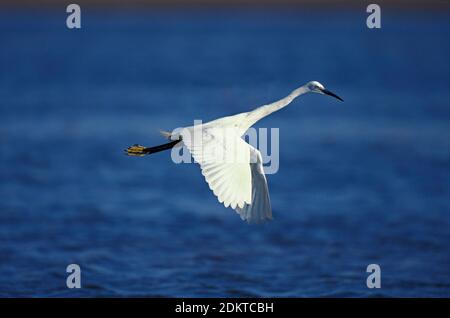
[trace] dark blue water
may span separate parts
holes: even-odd
[[[365,27],[366,11],[235,11],[139,11],[110,12],[82,10],[82,30],[67,30],[64,11],[1,11],[0,17],[0,296],[313,296],[401,296],[450,296],[450,40],[450,21],[448,12],[383,12],[382,30],[370,30]],[[268,179],[275,220],[257,227],[242,222],[235,212],[220,205],[209,190],[196,165],[174,165],[166,152],[142,159],[123,156],[122,149],[133,143],[151,145],[163,142],[157,131],[192,124],[194,119],[208,120],[246,110],[279,98],[310,80],[319,80],[346,100],[344,104],[318,95],[305,96],[283,110],[262,121],[258,127],[280,127],[280,171]],[[66,265],[74,263],[82,266],[82,290],[66,289]],[[366,266],[372,263],[381,265],[382,289],[366,288]]]

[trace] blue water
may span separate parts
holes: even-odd
[[[65,13],[57,11],[1,11],[0,21],[0,296],[78,297],[109,296],[302,296],[385,297],[450,296],[450,40],[450,21],[448,12],[383,11],[381,30],[370,30],[365,27],[366,10],[340,11],[273,10],[101,11],[82,10],[82,30],[65,29]],[[195,164],[174,165],[166,152],[143,158],[125,157],[121,150],[133,143],[151,145],[163,142],[157,131],[192,124],[194,119],[208,120],[246,110],[279,98],[312,79],[320,81],[345,99],[345,104],[319,95],[304,96],[285,109],[263,120],[258,127],[280,127],[280,168],[277,174],[268,176],[274,220],[258,227],[243,223],[235,212],[220,205],[209,190]],[[66,289],[66,265],[74,263],[82,266],[82,289]],[[366,266],[372,263],[381,265],[381,289],[366,288]]]

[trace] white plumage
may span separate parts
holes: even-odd
[[[172,134],[164,132],[165,136],[174,141],[182,140],[176,146],[185,145],[194,159],[200,166],[202,174],[214,194],[224,206],[233,208],[240,216],[244,220],[250,223],[258,223],[272,219],[272,213],[266,177],[264,173],[263,162],[260,152],[241,138],[249,128],[261,119],[291,103],[295,98],[305,93],[311,92],[329,95],[342,100],[341,98],[325,89],[323,85],[315,81],[312,81],[294,91],[287,96],[273,103],[259,107],[252,111],[225,117],[206,123],[183,128]],[[127,149],[129,155],[143,155],[167,149],[166,145],[149,148],[141,146],[134,146]]]

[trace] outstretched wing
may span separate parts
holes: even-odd
[[[232,130],[223,128],[206,128],[200,125],[184,129],[180,134],[184,143],[197,163],[199,163],[204,177],[210,188],[217,197],[219,201],[227,207],[231,206],[234,209],[238,207],[243,207],[247,204],[251,203],[251,192],[252,190],[250,162],[250,149],[248,144],[238,136],[236,136]]]
[[[271,218],[272,215],[266,179],[264,174],[261,155],[259,151],[248,144],[237,135],[234,129],[221,128],[213,128],[200,125],[184,129],[180,134],[184,143],[194,158],[200,165],[203,175],[211,190],[226,207],[230,206],[238,212],[242,219],[250,223],[258,223]]]
[[[261,155],[259,151],[249,145],[251,152],[252,163],[250,164],[252,179],[252,193],[251,204],[247,204],[243,207],[238,207],[235,209],[242,219],[250,223],[260,223],[272,219],[272,213],[267,182],[264,172]]]

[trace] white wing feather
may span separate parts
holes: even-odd
[[[234,209],[238,207],[243,207],[247,204],[251,203],[251,185],[250,152],[249,145],[239,137],[233,134],[231,130],[219,128],[205,128],[199,125],[184,129],[180,134],[184,143],[197,163],[199,163],[204,177],[210,188],[218,198],[219,202],[223,203],[227,207],[231,206]]]
[[[239,207],[235,209],[238,214],[240,214],[241,218],[249,223],[260,223],[272,219],[272,213],[267,182],[263,168],[261,155],[259,151],[249,145],[251,149],[252,163],[250,164],[252,176],[252,195],[251,204],[246,204],[243,208]]]
[[[261,155],[259,151],[248,144],[237,135],[234,130],[221,127],[210,127],[199,125],[183,129],[180,134],[184,143],[197,163],[199,163],[204,177],[210,188],[217,197],[219,201],[227,207],[232,207],[243,219],[250,223],[259,223],[272,218],[272,214],[267,184],[263,169]]]

